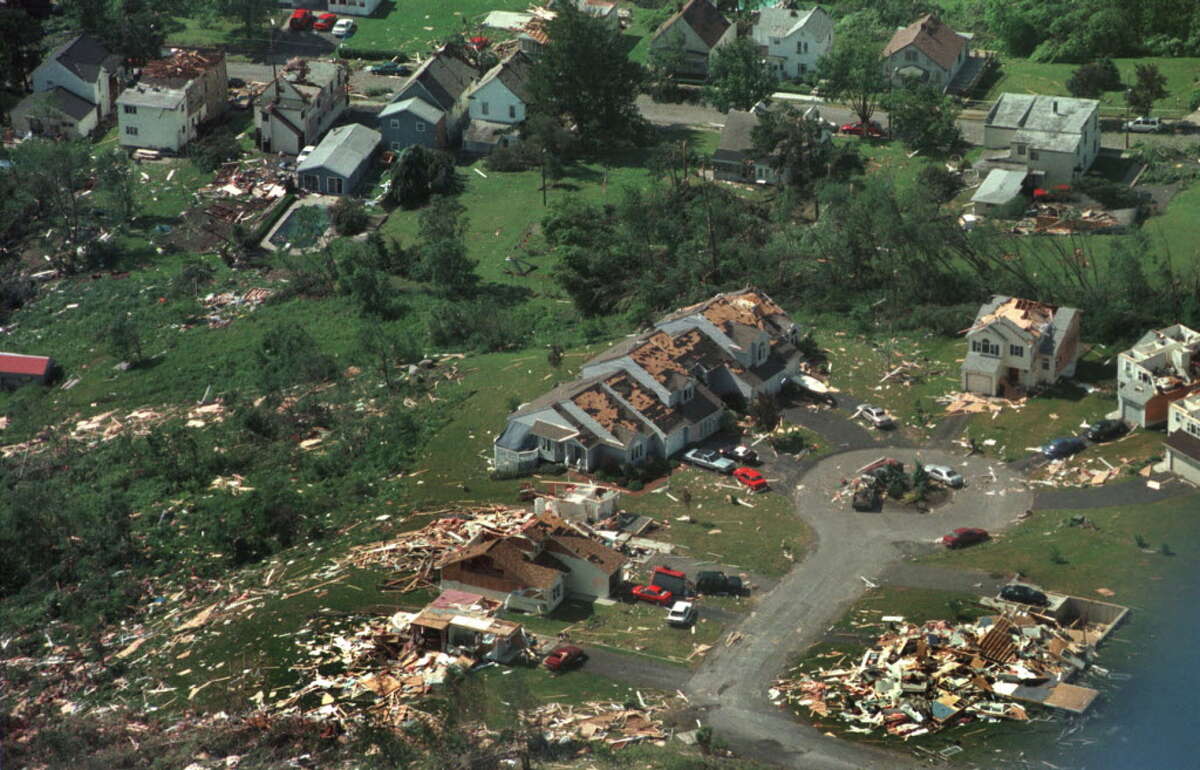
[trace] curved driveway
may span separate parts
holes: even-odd
[[[910,543],[929,543],[955,526],[977,526],[997,531],[1011,522],[1016,514],[1031,507],[1034,498],[1015,473],[996,461],[933,449],[886,448],[886,453],[910,465],[914,460],[958,466],[972,485],[929,515],[905,512],[859,513],[851,510],[848,499],[830,500],[842,484],[858,468],[882,455],[882,447],[851,450],[803,465],[782,459],[770,469],[778,491],[791,493],[799,514],[817,534],[814,548],[772,590],[760,597],[755,611],[738,628],[745,638],[731,647],[716,647],[685,687],[695,706],[707,709],[707,723],[739,753],[791,767],[816,768],[893,768],[905,762],[901,755],[827,737],[769,702],[765,691],[782,671],[788,655],[819,639],[866,587],[862,577],[875,582],[911,548]]]

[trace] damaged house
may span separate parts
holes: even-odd
[[[1148,428],[1163,425],[1168,419],[1168,407],[1175,401],[1189,395],[1200,387],[1200,359],[1196,356],[1200,349],[1200,333],[1180,324],[1148,332],[1132,347],[1118,355],[1117,370],[1117,394],[1120,417],[1129,424]]]
[[[565,464],[584,471],[669,457],[718,431],[724,409],[722,396],[750,400],[762,393],[777,394],[789,374],[797,374],[803,357],[797,346],[800,331],[784,311],[760,290],[751,288],[724,294],[666,316],[653,327],[618,344],[583,364],[580,379],[561,385],[509,415],[507,427],[494,442],[495,468],[502,472],[529,472],[541,462]]]
[[[968,343],[968,352],[961,369],[961,386],[964,391],[989,395],[1013,396],[1027,389],[1056,382],[1059,378],[1073,376],[1079,351],[1080,310],[995,294],[978,312],[973,325],[964,332]]]
[[[282,71],[265,89],[258,99],[255,111],[255,128],[258,144],[263,152],[296,155],[306,146],[315,144],[348,107],[348,76],[345,64],[333,61],[294,58],[287,63]]]
[[[418,649],[451,654],[466,655],[478,660],[508,663],[520,655],[529,645],[522,625],[492,617],[499,604],[478,594],[450,590],[444,592],[418,613],[399,612],[391,618],[392,626],[410,638]]]
[[[1195,484],[1200,484],[1200,394],[1193,394],[1169,403],[1167,427],[1167,438],[1165,442],[1165,460],[1168,470]]]
[[[228,78],[224,53],[177,49],[168,57],[148,62],[143,68],[138,82],[121,93],[117,100],[120,144],[125,147],[144,148],[176,152],[198,136],[201,125],[217,117],[224,111],[228,96]]]

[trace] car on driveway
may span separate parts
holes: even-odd
[[[355,32],[357,27],[356,22],[352,19],[341,19],[333,26],[332,33],[334,36],[343,38],[351,36]]]
[[[1003,600],[1032,605],[1045,606],[1049,603],[1045,593],[1024,584],[1010,584],[1002,587],[999,592],[999,597]]]
[[[727,575],[718,571],[702,571],[697,574],[696,583],[696,588],[699,593],[709,595],[716,595],[725,594],[738,596],[742,594],[745,589],[743,582],[740,577]]]
[[[725,474],[730,474],[737,466],[733,461],[721,456],[717,450],[694,448],[683,453],[683,460],[699,467]]]
[[[744,465],[755,465],[759,463],[759,457],[756,451],[743,445],[736,445],[738,446],[725,447],[720,450],[721,455],[729,459]]]
[[[298,166],[304,162],[307,158],[316,148],[314,145],[309,145],[302,148],[299,154],[297,155],[296,164]]]
[[[668,590],[655,585],[635,585],[631,592],[635,599],[665,606],[669,604],[673,597],[672,592]]]
[[[844,134],[851,135],[860,136],[864,135],[864,124],[859,121],[843,124],[840,128],[840,132]],[[884,132],[880,124],[875,121],[870,121],[865,128],[865,134],[870,137],[879,138],[884,136]]]
[[[964,484],[964,480],[960,473],[949,466],[943,465],[926,465],[925,470],[932,479],[948,487],[955,488],[961,488]]]
[[[881,407],[868,404],[864,404],[859,406],[859,414],[865,419],[877,428],[882,429],[892,428],[895,424],[893,418]]]
[[[989,539],[989,535],[986,530],[978,528],[956,528],[953,532],[942,537],[940,542],[948,548],[959,548],[978,543],[983,542]]]
[[[392,61],[385,61],[378,64],[371,64],[364,69],[373,75],[412,75],[412,67]]]
[[[338,21],[338,16],[333,13],[326,12],[316,16],[316,20],[313,25],[313,29],[317,31],[330,31]]]
[[[768,488],[768,484],[765,478],[756,470],[746,467],[739,467],[732,474],[738,481],[752,491],[757,493],[764,491]]]
[[[1065,437],[1052,440],[1042,447],[1041,451],[1044,456],[1049,459],[1059,459],[1068,457],[1077,453],[1086,448],[1086,443],[1083,439],[1076,437]]]
[[[543,662],[547,669],[557,672],[578,666],[587,660],[587,653],[579,647],[574,645],[558,645],[546,657]]]
[[[289,19],[288,25],[291,30],[305,30],[311,28],[314,23],[314,15],[310,10],[303,8],[298,8],[294,10]]]
[[[1162,131],[1165,127],[1160,118],[1143,116],[1130,121],[1125,122],[1122,127],[1124,131],[1140,133],[1156,133]]]
[[[695,623],[698,616],[698,611],[693,603],[684,601],[674,602],[669,611],[667,617],[667,623],[672,626],[679,627],[687,627],[691,626]]]
[[[1084,435],[1090,440],[1096,442],[1100,442],[1112,439],[1120,436],[1127,432],[1128,428],[1123,421],[1116,419],[1105,419],[1092,424],[1086,430]]]

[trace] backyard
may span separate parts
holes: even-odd
[[[1065,84],[1079,64],[1033,62],[1026,59],[1006,58],[1001,62],[1001,74],[984,99],[993,101],[1006,92],[1069,95]],[[1156,104],[1155,114],[1167,118],[1178,118],[1189,113],[1188,99],[1196,86],[1197,77],[1200,72],[1200,58],[1151,58],[1119,59],[1114,60],[1124,83],[1133,83],[1136,66],[1140,64],[1151,64],[1157,66],[1167,79],[1168,96]],[[1124,115],[1127,111],[1123,91],[1109,91],[1101,97],[1102,111],[1107,114]]]

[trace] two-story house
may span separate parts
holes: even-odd
[[[526,119],[530,99],[529,80],[533,61],[525,54],[518,50],[490,69],[467,92],[469,123],[464,139],[464,148],[470,152],[487,153],[497,146],[518,140],[516,126]]]
[[[468,98],[472,86],[480,74],[472,65],[455,56],[443,48],[421,63],[379,115],[379,129],[385,147],[398,152],[411,145],[442,149],[456,145],[460,140],[469,105]]]
[[[176,152],[198,136],[201,125],[221,114],[226,107],[228,95],[228,80],[224,52],[207,52],[178,49],[166,58],[148,62],[143,68],[138,82],[122,92],[117,101],[118,135],[121,146],[148,148]]]
[[[554,610],[565,599],[566,591],[564,577],[568,570],[565,565],[549,554],[520,541],[517,537],[493,537],[463,547],[444,558],[440,565],[440,586],[442,590],[456,590],[472,592],[503,602],[508,609],[545,614]]]
[[[1098,100],[1046,95],[1004,93],[989,110],[984,124],[984,146],[991,150],[1009,148],[1007,158],[989,158],[989,162],[1028,168],[1041,187],[1071,183],[1088,170],[1098,155],[1101,139],[1098,117],[1099,105]]]
[[[314,145],[348,107],[348,74],[345,64],[337,61],[297,59],[291,60],[256,100],[255,113],[255,129],[259,146],[265,152],[297,155],[305,146]]]
[[[749,399],[764,393],[778,393],[787,375],[797,373],[803,357],[796,346],[800,333],[785,312],[760,290],[747,289],[718,296],[664,317],[653,327],[618,344],[583,364],[581,379],[562,385],[511,413],[504,431],[494,441],[494,466],[504,472],[527,472],[541,462],[560,463],[586,471],[668,457],[718,431],[724,409],[722,396]]]
[[[884,73],[896,86],[915,81],[945,91],[968,60],[970,56],[969,36],[956,31],[933,14],[927,14],[906,27],[897,30],[882,51]]]
[[[1193,394],[1171,402],[1167,410],[1167,438],[1164,443],[1165,451],[1165,463],[1169,471],[1178,475],[1192,483],[1200,485],[1200,394]]]
[[[798,79],[815,71],[818,60],[827,54],[833,43],[834,22],[827,11],[818,5],[806,11],[802,11],[783,7],[767,7],[758,11],[751,30],[751,37],[758,46],[768,66],[776,76],[782,79]]]
[[[1014,395],[1035,387],[1049,384],[1074,374],[1079,351],[1080,311],[1074,308],[1060,307],[1025,299],[996,295],[980,307],[972,326],[965,331],[968,349],[961,371],[961,390],[988,395]]]
[[[688,0],[681,10],[664,22],[651,37],[650,50],[673,49],[681,50],[683,56],[675,74],[691,76],[707,76],[710,59],[718,48],[734,41],[737,34],[737,25],[730,22],[710,0]]]
[[[33,94],[26,97],[10,111],[10,120],[17,133],[53,137],[81,137],[89,135],[112,111],[123,69],[120,58],[91,36],[82,33],[52,50],[32,74]]]
[[[1180,324],[1148,332],[1130,349],[1119,354],[1117,360],[1117,395],[1120,418],[1132,425],[1155,428],[1168,420],[1168,406],[1200,389],[1200,333]]]

